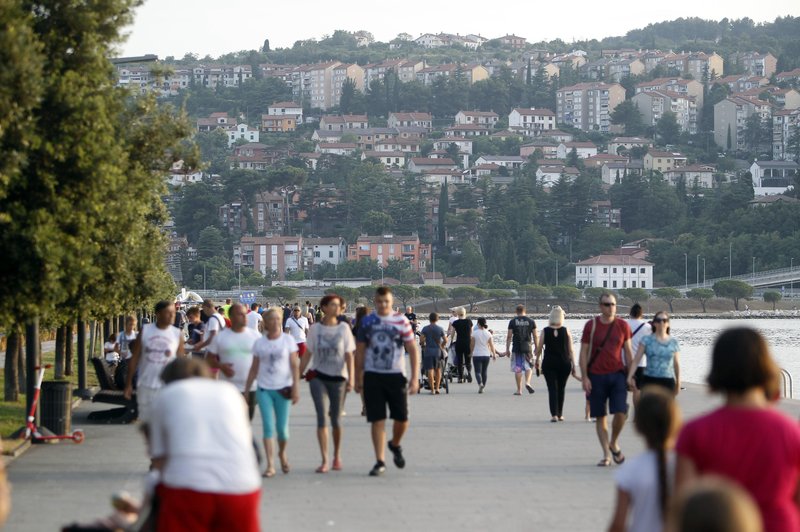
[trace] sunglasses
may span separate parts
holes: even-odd
[[[600,305],[607,307],[612,307],[616,306],[616,303],[610,302],[604,302]]]
[[[651,321],[653,321],[653,323],[667,323],[669,322],[669,318],[655,318]]]

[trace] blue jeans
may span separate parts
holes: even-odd
[[[289,417],[291,400],[285,398],[276,390],[268,390],[259,388],[256,395],[262,419],[264,439],[272,439],[277,431],[277,437],[279,441],[288,441],[289,437]]]

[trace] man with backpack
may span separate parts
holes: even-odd
[[[204,352],[212,342],[218,333],[226,327],[225,317],[216,309],[213,301],[209,299],[204,299],[202,306],[202,313],[208,318],[203,333],[203,340],[194,345],[193,352],[198,353]]]
[[[589,320],[584,327],[581,340],[580,363],[583,386],[589,400],[591,416],[596,419],[596,431],[604,456],[597,465],[603,467],[610,466],[612,458],[617,465],[623,463],[625,458],[617,442],[626,420],[628,410],[626,369],[632,363],[633,357],[631,346],[631,330],[626,320],[616,318],[616,297],[609,293],[603,293],[599,299],[600,315]],[[612,430],[610,438],[606,418],[609,412],[613,415]]]

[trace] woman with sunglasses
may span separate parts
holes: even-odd
[[[647,355],[647,365],[644,370],[642,380],[643,387],[652,384],[665,387],[677,395],[680,389],[679,343],[670,336],[669,317],[665,311],[659,311],[652,320],[652,328],[653,334],[645,337],[640,342],[635,359],[628,371],[628,385],[633,388],[635,384],[635,372],[638,365],[643,356]]]

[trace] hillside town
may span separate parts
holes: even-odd
[[[383,175],[401,185],[409,175],[424,188],[424,230],[397,231],[389,225],[382,232],[331,233],[314,227],[312,207],[342,205],[345,199],[335,184],[318,181],[313,192],[302,183],[259,190],[219,205],[215,223],[231,242],[226,256],[234,271],[257,271],[267,281],[299,283],[304,280],[338,277],[337,269],[346,262],[372,261],[382,272],[394,261],[403,261],[404,279],[389,282],[479,284],[477,272],[454,271],[453,280],[436,270],[433,258],[439,246],[459,256],[466,241],[478,242],[477,230],[460,238],[439,225],[448,222],[439,212],[443,189],[451,197],[459,187],[508,187],[520,177],[534,180],[545,194],[557,186],[583,177],[598,185],[601,194],[585,205],[584,222],[610,229],[624,229],[624,208],[609,197],[609,190],[631,178],[657,179],[694,197],[708,197],[722,186],[746,179],[752,184],[752,207],[794,203],[792,191],[800,169],[800,69],[780,72],[776,56],[754,50],[723,57],[716,53],[631,49],[604,49],[598,54],[576,49],[564,54],[533,48],[524,37],[509,35],[491,40],[479,35],[425,34],[415,39],[403,33],[389,47],[398,57],[365,64],[334,60],[308,64],[222,64],[200,61],[194,64],[118,65],[118,85],[170,99],[195,90],[219,91],[246,87],[258,80],[279,80],[288,98],[269,103],[261,114],[233,113],[222,108],[194,118],[197,133],[224,133],[226,149],[224,170],[266,173],[300,162],[310,176],[343,157],[383,168]],[[471,88],[501,78],[548,86],[550,105],[510,108],[464,108],[445,116],[417,108],[404,108],[375,116],[346,103],[394,83],[435,91],[450,82]],[[582,259],[615,266],[627,246],[639,249],[648,245],[622,242],[588,256],[571,258],[570,270],[561,274],[577,286],[595,286]],[[477,52],[489,43],[509,51],[519,59],[429,63],[425,52],[454,46]],[[197,260],[197,242],[173,228],[168,263],[177,282],[196,282],[197,277],[185,279],[186,264]],[[168,181],[176,203],[185,185],[225,181],[205,168],[188,169],[178,161]],[[653,265],[642,250],[642,279],[605,280],[605,288],[653,287]],[[367,31],[353,34],[358,49],[374,44]],[[484,216],[482,202],[460,205],[452,213],[473,210]],[[693,138],[705,143],[701,155]]]

